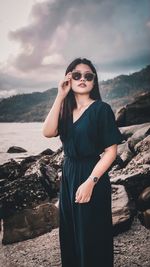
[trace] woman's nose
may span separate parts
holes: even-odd
[[[81,81],[85,81],[84,75],[82,75],[80,79]]]

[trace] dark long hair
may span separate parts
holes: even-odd
[[[67,133],[67,130],[68,120],[72,118],[72,114],[73,110],[77,107],[77,105],[74,94],[72,87],[69,92],[65,98],[62,105],[61,110],[59,117],[59,121],[61,121],[62,129],[61,128],[63,136],[65,137]],[[94,66],[91,61],[85,58],[76,58],[76,59],[72,61],[69,65],[66,70],[65,75],[68,73],[73,71],[78,64],[84,64],[88,65],[95,74],[94,83],[93,89],[90,91],[89,95],[91,99],[96,100],[98,99],[102,100],[101,97],[99,89],[98,78],[96,70]]]

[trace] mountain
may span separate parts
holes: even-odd
[[[138,72],[128,75],[121,75],[109,80],[101,82],[100,86],[100,90],[102,98],[103,99],[107,102],[107,101],[111,104],[114,109],[115,110],[123,105],[125,105],[131,102],[132,101],[141,94],[141,93],[150,91],[150,65],[147,66],[147,67]]]
[[[43,92],[37,92],[29,94],[23,94],[12,96],[8,98],[4,99],[0,102],[0,122],[39,122],[43,121],[44,117],[49,110],[53,103],[57,93],[57,88],[52,88],[50,91],[50,89]]]
[[[40,122],[44,120],[50,109],[55,99],[57,92],[57,88],[53,88],[47,90],[43,92],[39,92],[28,94],[22,94],[3,99],[0,102],[0,122]],[[109,80],[100,83],[100,92],[103,100],[109,103],[112,107],[115,113],[118,108],[119,108],[132,102],[138,95],[139,97],[141,93],[150,91],[150,65],[138,72],[128,75],[121,75]]]

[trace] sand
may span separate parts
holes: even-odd
[[[25,267],[23,266],[32,267],[61,267],[59,240],[58,233],[60,229],[56,228],[51,231],[51,232],[35,238],[21,242],[16,243],[9,245],[0,245],[0,266],[11,267]],[[149,259],[150,251],[150,231],[140,224],[139,218],[135,217],[131,227],[128,231],[120,234],[114,237],[114,267],[133,267],[137,266],[144,267],[150,267],[150,257]],[[2,239],[2,232],[1,237]]]

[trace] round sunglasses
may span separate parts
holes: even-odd
[[[95,77],[95,73],[87,72],[88,73],[83,73],[83,74],[78,71],[74,71],[73,73],[72,71],[72,78],[75,80],[80,80],[82,76],[83,76],[86,81],[92,81],[94,78]]]

